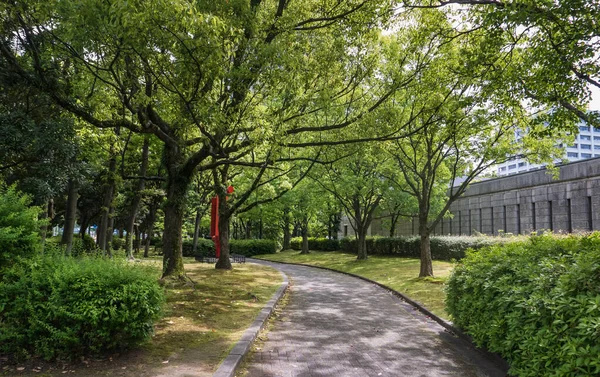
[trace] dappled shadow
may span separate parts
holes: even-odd
[[[480,376],[505,376],[507,371],[465,341],[451,335],[442,327],[387,291],[367,282],[341,274],[301,266],[277,265],[294,279],[295,283],[288,305],[274,325],[263,348],[257,351],[248,368],[250,377],[267,376]]]

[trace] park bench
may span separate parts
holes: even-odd
[[[230,261],[233,263],[245,263],[247,258],[243,255],[237,254],[230,254]],[[203,263],[216,263],[218,259],[215,257],[210,257],[196,256],[195,259],[200,262]]]

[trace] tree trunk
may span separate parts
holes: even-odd
[[[53,200],[54,199],[50,198],[47,203],[46,210],[42,212],[41,220],[44,220],[43,224],[40,228],[42,248],[42,250],[45,246],[46,239],[52,226],[52,221],[54,214],[53,204]]]
[[[368,259],[366,243],[366,228],[368,227],[362,226],[358,226],[357,224],[357,260],[364,260]]]
[[[218,224],[219,230],[220,256],[215,266],[216,269],[232,270],[232,267],[230,259],[229,238],[229,224],[231,215],[229,213],[228,209],[227,198],[224,193],[219,193],[219,215],[220,213]]]
[[[180,175],[169,174],[168,180],[167,199],[164,210],[165,214],[164,221],[163,244],[163,278],[170,277],[183,278],[184,273],[182,251],[182,227],[184,219],[187,190],[189,183],[189,179]]]
[[[132,232],[133,234],[136,219],[142,197],[142,192],[145,187],[145,178],[138,179],[138,181],[129,210],[129,215],[127,221],[126,237],[125,248],[127,259],[132,260],[134,259],[132,251],[133,245]],[[142,151],[142,161],[139,172],[140,177],[145,177],[147,172],[148,165],[149,143],[149,136],[145,136]]]
[[[133,249],[134,254],[138,254],[139,252],[141,240],[141,233],[138,225],[135,225],[134,228],[134,232],[135,238],[134,242]]]
[[[88,229],[90,221],[89,217],[86,215],[82,215],[80,218],[80,226],[79,237],[83,239]]]
[[[113,205],[111,203],[111,206],[109,210],[109,217],[108,226],[106,232],[106,246],[105,251],[107,256],[108,255],[111,259],[113,255],[112,252],[113,248],[112,246],[112,242],[114,231],[114,221],[115,223],[114,215],[115,209]],[[114,185],[113,188],[114,190]]]
[[[291,241],[290,220],[290,216],[288,208],[284,209],[284,215],[283,234],[284,232],[283,239],[283,250],[287,250],[291,249]]]
[[[73,237],[74,229],[76,218],[78,195],[78,184],[74,179],[70,179],[68,183],[68,195],[65,216],[65,221],[64,228],[61,240],[61,244],[66,245],[66,255],[70,256],[71,254]]]
[[[151,240],[153,236],[154,230],[154,224],[156,219],[156,215],[158,204],[155,199],[151,204],[149,209],[148,220],[147,236],[145,244],[144,255],[146,259],[149,255],[149,251]]]
[[[428,227],[427,220],[427,216],[420,215],[419,218],[420,249],[421,258],[420,265],[420,272],[419,277],[434,277],[433,272],[432,259],[430,245],[430,231]]]
[[[305,216],[302,221],[301,229],[302,237],[302,249],[300,254],[308,254],[310,253],[308,241],[308,217]]]
[[[103,203],[101,213],[101,220],[97,230],[97,244],[100,249],[105,252],[107,251],[108,242],[107,242],[109,226],[110,226],[110,212],[113,200],[114,199],[115,185],[114,175],[116,170],[116,157],[114,143],[110,149],[111,156],[109,166],[106,183],[104,187],[104,192]]]
[[[389,237],[392,238],[395,236],[396,225],[399,218],[399,215],[392,214],[391,217],[391,223],[389,231]]]
[[[199,234],[201,218],[201,211],[199,207],[196,212],[196,215],[194,229],[193,242],[193,246],[192,251],[195,256],[196,254],[197,249]]]

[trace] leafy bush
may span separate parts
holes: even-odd
[[[338,240],[325,238],[315,238],[309,237],[308,242],[309,250],[326,251],[335,251],[340,250],[340,244]],[[302,237],[296,237],[291,239],[290,245],[293,250],[301,250],[302,246]]]
[[[277,241],[272,240],[258,239],[252,239],[248,240],[230,240],[230,252],[250,257],[251,256],[265,254],[275,254],[278,249],[278,245]]]
[[[447,236],[445,237],[430,237],[430,246],[433,260],[458,260],[463,258],[467,249],[477,249],[499,243],[515,242],[515,239],[507,238],[485,237],[458,237]],[[416,236],[408,237],[396,237],[392,238],[378,237],[367,237],[366,241],[367,251],[367,255],[384,255],[416,258],[420,258],[420,237]],[[357,241],[353,238],[343,238],[339,243],[341,251],[357,254]]]
[[[79,235],[74,235],[72,243],[71,255],[75,257],[79,256],[100,254],[101,252],[97,246],[94,239],[90,236],[85,233],[82,239]],[[53,249],[57,249],[62,251],[64,253],[66,248],[65,245],[60,245],[61,237],[57,236],[55,237],[51,237],[46,240],[47,246],[53,246]]]
[[[37,220],[41,209],[34,207],[30,207],[31,201],[28,196],[18,192],[13,185],[7,188],[0,185],[0,269],[11,264],[21,256],[31,256],[41,248],[39,234],[41,223]]]
[[[197,249],[195,253],[193,251],[193,240],[184,240],[182,246],[182,252],[184,257],[190,257],[194,256],[197,257],[215,257],[215,249],[214,242],[211,240],[202,238],[198,238]]]
[[[112,249],[115,250],[125,249],[125,242],[126,242],[125,238],[115,237],[113,237],[112,240]]]
[[[589,236],[572,236],[559,238],[548,235],[533,237],[528,241],[487,247],[476,253],[470,252],[454,270],[448,282],[447,291],[447,310],[452,315],[455,324],[471,335],[476,343],[502,355],[511,365],[510,374],[522,376],[553,376],[600,375],[600,233],[594,233]]]
[[[21,357],[33,355],[47,359],[60,358],[73,358],[88,354],[95,354],[128,348],[141,342],[151,334],[154,320],[158,318],[164,300],[163,291],[157,280],[159,274],[156,269],[126,262],[99,258],[66,258],[49,254],[13,265],[7,270],[0,284],[0,353],[14,354]]]

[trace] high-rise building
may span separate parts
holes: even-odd
[[[565,158],[571,162],[595,157],[600,157],[600,129],[583,124],[579,124],[579,134],[576,135],[574,143],[565,148]],[[503,176],[538,169],[545,165],[539,164],[531,164],[523,158],[515,157],[508,161],[498,165],[496,171],[498,176]],[[521,135],[517,131],[517,140]]]

